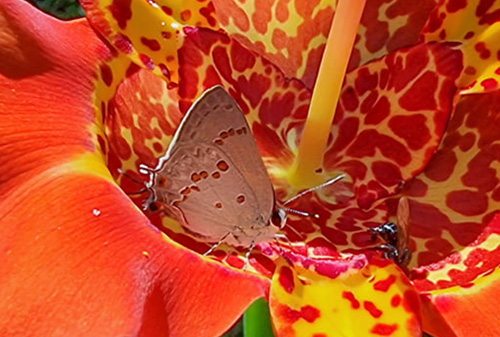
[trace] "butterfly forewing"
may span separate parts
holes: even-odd
[[[167,153],[155,170],[157,174],[155,185],[159,199],[169,205],[178,208],[182,212],[187,229],[211,241],[216,241],[229,232],[238,240],[233,243],[248,247],[254,240],[264,236],[274,205],[274,195],[273,188],[252,134],[244,115],[235,101],[222,87],[218,86],[205,92],[188,112],[181,124]],[[159,178],[165,182],[162,187],[158,186]]]

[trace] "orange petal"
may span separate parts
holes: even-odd
[[[0,64],[0,127],[1,133],[0,154],[3,161],[0,171],[4,180],[1,185],[0,214],[3,222],[0,231],[0,249],[3,253],[0,269],[0,293],[5,300],[0,303],[0,330],[28,335],[50,336],[56,334],[71,336],[138,335],[148,336],[204,334],[211,336],[223,333],[253,300],[264,295],[268,284],[255,277],[251,277],[212,263],[172,243],[159,233],[116,186],[103,162],[95,122],[101,111],[93,111],[94,79],[103,77],[97,65],[102,59],[110,59],[110,52],[83,20],[64,23],[44,15],[25,2],[7,0],[0,4],[0,21],[5,29],[0,36],[0,55],[8,55],[8,62]]]
[[[95,114],[92,104],[93,89],[91,79],[96,76],[98,60],[110,57],[110,53],[84,20],[79,20],[63,23],[38,11],[28,3],[8,0],[0,3],[0,23],[3,28],[0,37],[0,59],[5,60],[0,63],[0,128],[0,144],[2,163],[0,170],[1,179],[0,194],[5,195],[17,185],[56,165],[67,162],[75,156],[88,152],[96,152],[99,146],[96,137],[92,133]]]
[[[0,331],[23,331],[24,335],[51,336],[57,334],[68,336],[189,336],[213,336],[222,334],[252,301],[264,295],[267,285],[258,279],[207,261],[201,257],[172,243],[152,227],[149,222],[116,186],[91,174],[81,173],[67,173],[60,168],[36,176],[20,186],[0,203],[0,215],[4,221],[0,231],[0,248],[4,253],[0,276],[0,294],[4,300],[0,304]],[[80,170],[78,166],[70,166],[75,170]]]
[[[400,269],[385,260],[373,260],[367,264],[354,264],[350,266],[341,261],[330,261],[329,263],[341,271],[336,277],[322,276],[310,270],[298,271],[287,265],[280,266],[273,278],[270,297],[271,312],[278,337],[311,336],[317,337],[336,336],[420,336],[422,332],[420,326],[420,303],[416,292]]]
[[[497,269],[475,281],[466,287],[456,287],[444,290],[434,291],[421,296],[424,309],[423,322],[425,330],[437,336],[498,336],[498,323],[496,319],[498,310],[498,304],[496,300],[500,289],[500,282],[499,284],[500,273]]]

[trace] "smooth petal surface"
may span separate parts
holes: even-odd
[[[294,1],[272,0],[247,1],[213,0],[217,16],[222,27],[233,37],[247,47],[256,51],[280,67],[287,77],[294,77],[302,80],[309,89],[313,87],[336,6],[335,2],[324,0],[298,0]],[[368,1],[364,12],[349,69],[353,69],[370,61],[400,49],[417,43],[420,32],[437,1],[432,0],[418,1],[397,0],[381,1]]]
[[[264,295],[266,285],[257,279],[209,262],[181,247],[175,245],[154,229],[118,188],[105,180],[87,173],[61,173],[56,169],[38,177],[34,181],[19,188],[1,203],[2,226],[0,231],[3,256],[0,266],[0,294],[4,300],[0,303],[0,333],[5,336],[35,336],[212,336],[222,334],[238,317],[251,301]]]
[[[109,73],[103,65],[113,59],[111,53],[83,20],[65,23],[43,15],[26,2],[4,1],[0,6],[0,55],[7,61],[0,66],[0,150],[2,179],[0,205],[1,224],[0,229],[0,295],[5,300],[0,303],[0,335],[5,336],[169,336],[210,336],[222,334],[253,300],[264,295],[267,288],[266,282],[210,262],[170,241],[155,229],[114,183],[104,162],[102,152],[102,110],[94,110],[95,96],[108,96],[110,91],[95,92]]]
[[[311,337],[346,336],[420,336],[422,332],[420,327],[419,306],[418,296],[405,275],[396,267],[386,261],[373,260],[367,265],[360,264],[347,267],[345,261],[330,261],[342,271],[335,277],[325,277],[310,271],[299,274],[287,265],[282,265],[274,275],[271,290],[270,303],[278,337],[311,336]]]

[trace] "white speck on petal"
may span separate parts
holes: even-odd
[[[96,217],[100,215],[101,213],[102,212],[98,209],[93,209],[93,213]]]
[[[179,25],[178,24],[174,22],[174,23],[171,24],[171,27],[174,29],[178,29],[179,27]]]

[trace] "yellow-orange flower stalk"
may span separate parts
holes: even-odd
[[[323,158],[331,128],[345,73],[358,30],[360,20],[366,0],[340,0],[334,18],[330,31],[314,89],[308,114],[299,148],[299,153],[291,169],[289,181],[298,188],[310,188],[324,182],[324,178],[317,174],[317,170],[322,167]]]

